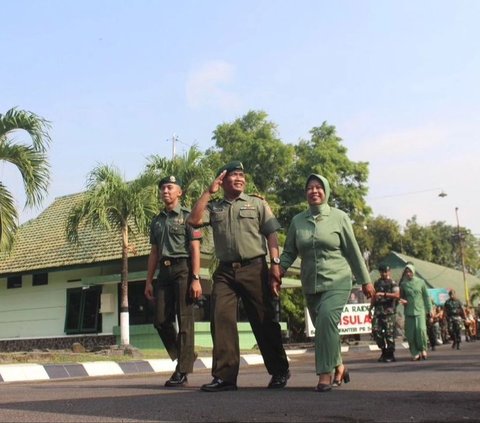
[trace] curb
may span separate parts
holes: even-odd
[[[27,381],[41,381],[91,377],[112,376],[151,373],[173,372],[177,363],[168,359],[151,359],[128,362],[100,361],[66,364],[36,364],[32,363],[20,364],[10,364],[0,365],[0,383]],[[341,349],[342,353],[376,351],[380,349],[375,345],[367,344],[347,346],[342,345]],[[263,357],[259,354],[240,355],[240,367],[263,364]],[[212,369],[212,357],[198,357],[194,364],[194,369]],[[291,349],[286,350],[287,356],[293,356],[313,351],[313,344],[305,348]],[[408,349],[408,343],[403,342],[396,344]]]
[[[0,365],[0,383],[27,381],[37,381],[58,380],[63,379],[108,376],[127,375],[145,373],[154,373],[173,372],[176,366],[176,362],[169,359],[152,359],[127,362],[101,361],[65,364],[36,364],[32,363],[20,364],[10,364]],[[240,366],[256,365],[263,364],[263,357],[259,354],[240,355]],[[212,369],[212,357],[198,357],[194,364],[194,369]],[[306,353],[308,349],[296,349],[294,350],[287,350],[287,356]]]

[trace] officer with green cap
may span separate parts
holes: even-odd
[[[155,308],[154,325],[171,359],[177,361],[176,369],[164,386],[171,387],[179,387],[187,384],[187,374],[192,372],[196,356],[194,349],[194,301],[198,299],[202,293],[199,274],[200,266],[200,248],[201,232],[194,229],[186,223],[190,211],[179,203],[182,195],[181,181],[172,174],[161,179],[158,184],[161,198],[164,204],[163,210],[153,218],[150,228],[150,238],[151,250],[149,255],[145,293],[146,298],[154,303]],[[159,268],[157,279],[153,283],[154,273]],[[178,332],[175,327],[175,319],[178,319]]]
[[[239,297],[241,298],[268,372],[272,376],[267,388],[274,389],[285,387],[290,375],[288,361],[282,342],[280,325],[277,321],[269,278],[280,279],[279,266],[279,249],[276,231],[281,227],[267,203],[260,197],[244,194],[246,181],[242,162],[234,161],[222,167],[217,173],[216,178],[195,204],[188,220],[195,227],[210,225],[213,232],[215,254],[220,262],[213,276],[212,301],[213,312],[211,324],[213,348],[212,382],[201,386],[201,390],[209,392],[236,390],[240,361],[240,356],[237,326],[237,313]],[[210,198],[219,191],[222,186],[224,196],[220,200]],[[267,252],[270,257],[271,267],[269,272],[266,259]]]

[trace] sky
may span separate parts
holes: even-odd
[[[52,142],[49,151],[51,182],[48,195],[40,208],[25,210],[23,188],[19,174],[11,165],[0,163],[0,179],[17,199],[22,222],[37,216],[58,197],[85,190],[87,174],[98,164],[114,165],[130,180],[139,175],[152,153],[171,159],[173,153],[184,154],[193,144],[203,151],[215,145],[211,135],[218,125],[241,117],[251,110],[263,110],[277,126],[278,136],[290,145],[309,138],[309,131],[325,122],[336,127],[351,160],[369,162],[368,201],[374,216],[384,216],[398,221],[402,228],[413,215],[422,226],[437,221],[463,226],[480,237],[480,191],[476,184],[480,179],[480,1],[408,0],[338,0],[245,0],[239,1],[83,0],[78,2],[59,0],[0,0],[3,19],[0,31],[0,114],[13,107],[34,112],[50,121]],[[30,142],[24,134],[14,133],[15,141]]]

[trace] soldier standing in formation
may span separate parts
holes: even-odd
[[[149,255],[145,291],[146,298],[155,304],[154,325],[171,359],[178,361],[175,371],[164,386],[171,387],[179,387],[187,384],[187,374],[192,372],[196,356],[194,349],[194,323],[193,304],[202,294],[199,275],[200,267],[200,244],[201,234],[199,230],[195,230],[185,222],[189,213],[188,209],[180,205],[180,199],[182,195],[181,183],[174,175],[161,179],[159,185],[160,194],[165,208],[152,221],[150,229],[151,250]],[[153,278],[157,268],[159,268],[157,279],[154,287]],[[178,333],[174,325],[176,317],[178,321]]]
[[[391,278],[390,266],[381,264],[378,269],[380,273],[380,278],[374,284],[375,294],[371,299],[370,309],[374,309],[372,324],[372,334],[377,345],[382,352],[378,362],[391,362],[396,361],[394,356],[395,348],[395,338],[396,310],[397,302],[400,296],[398,284]]]

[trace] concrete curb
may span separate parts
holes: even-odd
[[[0,382],[40,381],[90,377],[125,375],[145,373],[167,373],[175,371],[176,361],[173,362],[169,359],[151,359],[126,362],[102,361],[65,364],[36,364],[32,363],[18,364],[10,364],[0,365]],[[248,354],[240,356],[240,366],[263,364],[263,360],[261,354]],[[212,369],[212,357],[198,357],[194,364],[194,369]],[[302,350],[288,350],[287,355],[301,354],[307,352],[307,348]]]
[[[0,365],[0,383],[27,381],[40,381],[92,377],[127,375],[145,373],[169,373],[175,370],[176,363],[168,359],[151,359],[127,362],[101,361],[66,364],[10,364]],[[362,345],[346,346],[342,345],[342,353],[356,352],[378,351],[378,346],[370,344],[360,344]],[[258,365],[264,363],[261,354],[248,354],[240,356],[240,366]],[[194,369],[212,369],[212,357],[198,357],[194,365]],[[310,348],[286,349],[287,356],[293,356],[313,351],[313,344]],[[408,348],[408,343],[397,343],[397,347]]]

